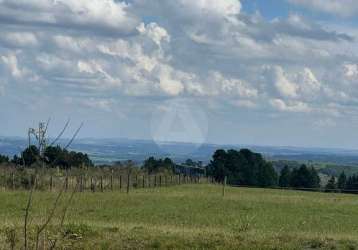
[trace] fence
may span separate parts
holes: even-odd
[[[67,191],[76,187],[81,192],[89,191],[94,192],[119,191],[128,192],[132,189],[164,187],[185,184],[196,184],[213,183],[213,179],[201,176],[196,176],[165,174],[156,174],[150,175],[142,173],[138,173],[113,171],[98,171],[94,172],[88,171],[74,171],[76,172],[60,171],[55,171],[36,172],[32,171],[4,171],[0,176],[0,190],[24,190],[29,189],[34,186],[35,190],[50,191],[63,188]]]
[[[354,189],[328,189],[323,187],[313,188],[293,187],[265,187],[266,189],[283,190],[299,191],[316,192],[335,193],[357,194],[358,194],[358,190]],[[228,185],[229,187],[246,188],[264,188],[262,187],[256,186],[236,185]],[[225,184],[222,185],[225,186]]]

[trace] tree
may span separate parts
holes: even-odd
[[[163,172],[168,171],[172,173],[175,169],[175,163],[169,158],[165,158],[164,160],[160,159],[158,159],[158,160],[153,157],[149,157],[144,163],[142,167],[142,168],[148,172],[148,174]]]
[[[67,169],[73,167],[80,168],[78,167],[87,166],[93,166],[92,162],[89,158],[87,154],[84,154],[80,152],[70,151],[63,149],[59,146],[53,147],[49,146],[51,147],[47,147],[45,151],[45,155],[46,163],[51,166],[58,166],[62,168]]]
[[[222,182],[226,175],[228,183],[239,185],[260,186],[265,187],[277,185],[277,174],[271,164],[265,161],[262,156],[247,149],[243,149],[239,151],[235,150],[229,150],[227,151],[220,149],[214,153],[211,161],[207,167],[207,174],[214,177],[217,182]]]
[[[1,155],[0,153],[0,164],[7,163],[9,163],[9,157],[4,155]]]
[[[259,165],[258,178],[258,186],[263,187],[272,187],[277,185],[277,179],[278,177],[276,172],[272,166],[271,163],[266,162],[264,163]]]
[[[335,177],[333,175],[329,180],[325,188],[326,188],[327,191],[334,190],[337,188],[336,181]]]
[[[196,164],[192,159],[188,159],[185,161],[185,165],[188,166],[196,166]]]
[[[346,183],[345,189],[350,190],[358,190],[358,176],[356,175],[351,175],[353,176],[349,176]]]
[[[311,168],[307,168],[307,166],[303,164],[300,168],[294,168],[291,174],[290,181],[290,185],[291,187],[300,188],[318,188],[320,185],[320,178],[317,171],[312,167]]]
[[[318,174],[317,170],[312,167],[309,170],[310,174],[309,172],[309,186],[307,187],[314,188],[319,188],[320,186],[320,178]]]
[[[344,171],[339,175],[338,179],[337,186],[339,189],[345,189],[347,180],[347,178]]]
[[[282,187],[289,187],[290,185],[291,172],[288,166],[286,165],[281,171],[279,179],[279,186]]]
[[[230,173],[229,172],[226,168],[225,165],[227,165],[226,162],[227,154],[225,150],[218,150],[214,153],[213,158],[208,167],[208,172],[214,177],[216,181],[221,182],[224,180],[225,176],[226,176]]]
[[[39,159],[40,155],[39,151],[37,147],[33,145],[31,145],[22,152],[22,156],[23,162],[24,162],[26,166],[30,166],[36,162]],[[19,164],[22,164],[22,161],[20,161],[21,163]]]

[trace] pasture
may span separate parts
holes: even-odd
[[[59,218],[54,218],[42,241],[44,250],[48,241],[55,235],[61,234],[58,249],[358,249],[358,196],[354,195],[280,190],[245,188],[227,188],[223,198],[221,185],[191,184],[192,185],[173,186],[158,188],[135,189],[128,194],[119,191],[93,193],[89,192],[77,193],[69,208],[63,229],[58,229]],[[0,249],[9,249],[9,231],[15,228],[15,249],[20,249],[22,245],[22,234],[24,211],[27,201],[28,191],[2,191],[0,195]],[[56,196],[56,192],[35,191],[30,217],[30,233],[44,220]],[[70,194],[68,193],[62,198],[67,199]]]

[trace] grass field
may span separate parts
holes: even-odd
[[[187,185],[157,189],[139,189],[127,194],[118,192],[98,193],[78,193],[69,211],[68,216],[63,232],[64,238],[61,243],[63,249],[358,249],[358,196],[341,194],[317,193],[261,189],[227,188],[225,197],[221,197],[221,186],[205,185]],[[6,242],[7,228],[17,227],[17,235],[19,242],[15,249],[20,248],[22,222],[27,193],[23,192],[0,192],[0,249],[9,249]],[[42,220],[56,193],[40,192],[35,194],[34,206],[32,216],[32,226]]]

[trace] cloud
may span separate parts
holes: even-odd
[[[275,76],[274,82],[275,80],[275,86],[279,93],[284,97],[292,97],[294,98],[298,96],[297,92],[298,90],[298,85],[288,80],[284,73],[282,68],[280,67],[275,67],[275,71],[274,78]]]
[[[274,100],[270,100],[270,104],[276,109],[280,111],[291,112],[301,112],[305,113],[313,111],[312,110],[307,103],[299,102],[291,102],[288,104],[283,101],[284,100],[278,99],[272,99]]]
[[[209,15],[223,17],[229,17],[234,16],[239,14],[241,9],[241,5],[240,1],[236,0],[225,0],[221,1],[209,0],[200,0],[196,1],[184,0],[180,0],[176,2],[176,7],[180,7],[184,11],[190,10],[187,13],[194,15]]]
[[[244,110],[250,110],[249,115],[260,113],[273,117],[280,112],[293,115],[298,113],[313,118],[317,113],[323,121],[328,117],[333,120],[343,116],[348,119],[358,112],[355,106],[358,102],[358,51],[354,40],[358,35],[358,28],[345,29],[320,23],[297,14],[268,20],[258,14],[244,13],[241,2],[236,0],[200,0],[196,1],[136,0],[127,1],[101,0],[85,1],[53,0],[24,0],[18,1],[2,0],[0,4],[0,21],[3,31],[0,41],[0,85],[4,94],[1,99],[9,101],[15,99],[31,105],[40,96],[45,96],[48,100],[76,100],[65,105],[108,112],[133,108],[139,117],[146,117],[153,106],[167,99],[179,98],[200,100],[209,113],[213,110],[224,120],[230,120]],[[61,105],[54,105],[49,102],[48,109],[60,109]]]
[[[2,36],[0,38],[3,44],[11,48],[31,47],[35,47],[38,46],[38,40],[35,34],[30,32],[3,32]]]
[[[288,0],[289,2],[300,6],[317,11],[328,13],[345,17],[350,17],[358,13],[358,5],[357,1],[353,0],[313,0],[315,1],[307,0]]]
[[[11,74],[14,78],[19,78],[23,76],[24,75],[24,71],[19,68],[18,63],[17,56],[14,54],[10,54],[6,56],[1,56],[1,58],[3,62],[8,68]]]
[[[215,19],[217,20],[221,19],[230,20],[235,20],[235,16],[239,14],[241,10],[241,2],[238,0],[223,0],[219,1],[211,0],[196,0],[198,1],[184,0],[173,1],[159,0],[150,1],[148,0],[134,0],[134,6],[140,9],[136,10],[142,13],[148,11],[170,15],[172,18],[179,19],[190,19],[191,21],[195,19],[199,19],[203,17],[212,21]]]
[[[109,34],[114,36],[125,33],[126,34],[133,32],[137,24],[137,20],[134,16],[127,12],[129,5],[123,2],[116,2],[113,0],[94,0],[90,1],[82,0],[73,1],[69,0],[25,0],[14,1],[10,0],[4,0],[0,2],[0,19],[5,23],[37,27],[38,29],[47,28],[69,29],[81,32],[85,31],[89,31],[100,34]]]
[[[147,25],[146,25],[143,23],[141,23],[137,28],[140,33],[143,34],[147,35],[149,37],[159,46],[160,46],[162,41],[168,42],[170,41],[170,37],[168,33],[165,29],[161,27],[157,24],[155,23],[151,23]]]

